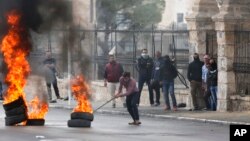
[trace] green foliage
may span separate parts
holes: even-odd
[[[97,16],[98,26],[99,26],[111,29],[117,28],[117,19],[117,15],[121,14],[123,15],[119,21],[128,23],[130,27],[135,26],[133,27],[138,27],[142,28],[149,27],[153,24],[159,23],[161,20],[162,13],[165,7],[165,0],[97,0]]]

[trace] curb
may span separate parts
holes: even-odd
[[[152,114],[140,113],[141,116],[153,118],[172,119],[170,120],[181,120],[197,122],[204,123],[214,124],[227,125],[233,124],[244,125],[250,125],[250,123],[242,122],[234,122],[219,120],[203,119],[199,118],[183,117],[172,116],[164,115],[158,115]],[[130,115],[126,112],[117,111],[107,110],[99,110],[98,113],[105,114],[109,114],[126,115]]]
[[[212,124],[227,125],[235,124],[240,125],[250,125],[250,123],[244,122],[235,122],[219,120],[205,119],[199,118],[185,117],[181,117],[165,115],[158,115],[152,114],[140,113],[140,116],[148,117],[153,118],[169,119],[174,120],[182,120],[196,122]],[[106,114],[123,115],[129,115],[129,113],[127,112],[111,110],[99,110],[96,112],[102,114]],[[73,109],[73,107],[72,106],[58,105],[51,105],[48,107],[54,108],[69,109]]]

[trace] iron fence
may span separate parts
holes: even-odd
[[[249,95],[250,81],[249,82],[250,78],[250,31],[236,31],[235,34],[235,50],[233,67],[235,72],[236,86],[236,90],[237,94],[244,95]]]

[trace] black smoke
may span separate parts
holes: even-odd
[[[68,1],[66,0],[0,0],[0,36],[6,33],[8,29],[8,27],[6,21],[6,16],[8,12],[12,10],[16,10],[20,12],[22,15],[22,22],[27,28],[32,30],[36,32],[41,32],[50,30],[50,28],[54,25],[58,23],[67,23],[71,22],[72,12],[72,8]]]

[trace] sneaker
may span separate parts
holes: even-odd
[[[135,121],[131,122],[127,123],[130,125],[135,125]]]
[[[57,103],[57,101],[55,100],[50,100],[49,103]]]
[[[58,99],[63,99],[63,98],[59,96],[59,97],[56,98]]]
[[[160,105],[160,103],[155,103],[154,106],[156,106],[156,107]]]
[[[69,100],[69,98],[67,97],[65,97],[64,100],[65,101]]]
[[[116,108],[116,104],[112,104],[112,108]]]
[[[142,123],[140,121],[136,121],[135,120],[134,125],[140,125]]]

